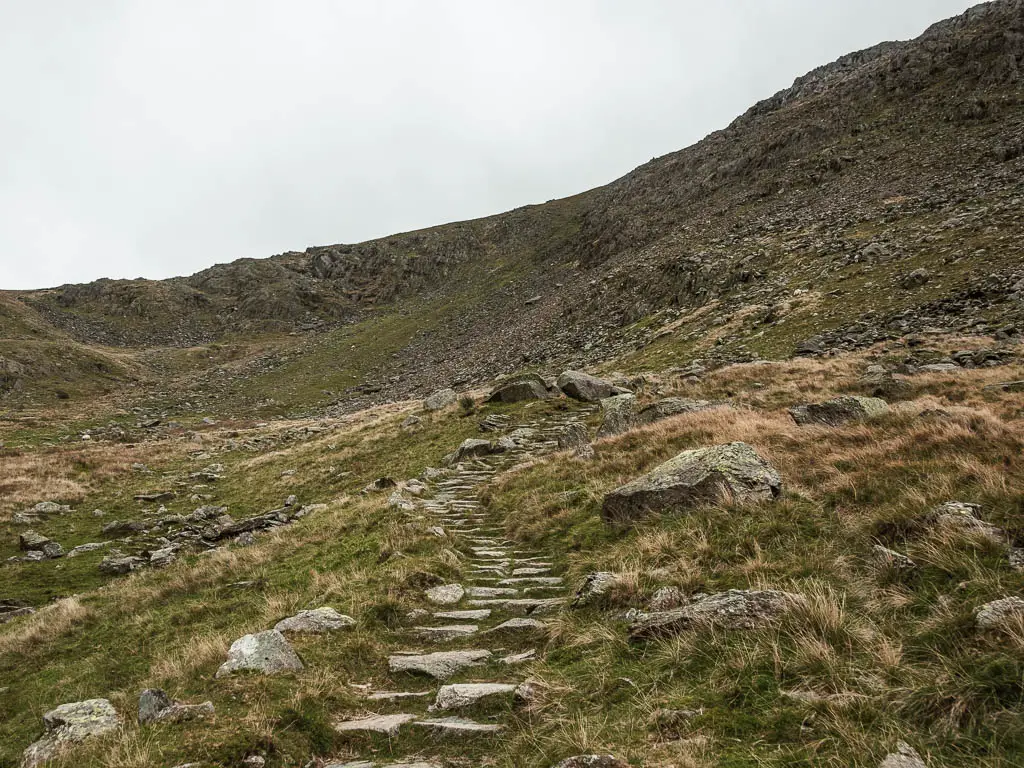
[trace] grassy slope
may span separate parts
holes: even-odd
[[[610,750],[649,765],[874,765],[898,736],[909,739],[939,765],[1014,765],[1024,754],[1024,636],[978,636],[970,625],[973,607],[1024,588],[1024,576],[1007,568],[1005,553],[975,541],[916,532],[910,522],[934,503],[953,498],[982,502],[986,518],[1021,535],[1024,497],[1024,395],[982,393],[983,383],[1024,376],[1024,371],[1003,369],[914,378],[901,409],[874,422],[832,430],[795,428],[781,410],[792,402],[855,388],[864,360],[840,360],[726,368],[697,385],[662,380],[663,392],[732,399],[741,409],[685,416],[598,443],[596,460],[585,465],[558,455],[497,482],[487,500],[518,538],[543,545],[578,578],[592,568],[623,574],[607,605],[560,616],[544,659],[530,670],[542,694],[500,744],[441,747],[449,757],[491,755],[498,766],[544,766],[574,751]],[[206,429],[202,446],[180,436],[128,446],[44,448],[26,439],[21,453],[66,454],[61,470],[87,484],[72,513],[41,529],[67,545],[99,539],[102,522],[140,516],[133,492],[186,480],[187,473],[215,460],[226,464],[226,478],[204,490],[238,517],[271,508],[290,492],[330,508],[262,539],[257,544],[99,585],[98,552],[53,564],[7,565],[8,582],[32,601],[76,594],[32,618],[0,628],[0,766],[14,765],[23,746],[38,735],[40,714],[60,702],[107,695],[123,712],[131,712],[139,689],[157,684],[186,701],[213,700],[218,714],[211,723],[126,729],[76,758],[75,765],[143,766],[197,760],[226,765],[255,750],[265,751],[272,766],[302,766],[311,754],[347,755],[352,745],[331,732],[332,716],[363,711],[352,682],[389,687],[381,651],[400,632],[396,619],[421,602],[422,587],[434,578],[457,579],[463,559],[425,529],[356,491],[378,475],[413,476],[475,431],[475,422],[454,411],[431,418],[414,434],[399,429],[405,411],[396,407],[363,414],[309,440],[283,440],[299,422],[257,428],[244,421]],[[744,438],[773,458],[786,480],[786,495],[771,507],[707,507],[626,530],[609,529],[597,515],[602,493],[687,446]],[[628,645],[619,614],[669,583],[693,592],[761,584],[803,592],[810,597],[806,607],[772,631],[686,635],[644,645]],[[211,680],[228,644],[242,633],[267,627],[294,610],[329,603],[359,619],[359,629],[336,638],[296,642],[308,669],[294,676]],[[869,549],[875,537],[910,554],[922,568],[904,581],[874,566]],[[659,728],[650,724],[655,709],[703,710],[689,723]],[[228,440],[274,435],[279,439],[255,452],[232,449]],[[938,405],[951,414],[938,422],[915,414]],[[12,554],[13,528],[3,527],[4,557]],[[790,695],[793,690],[831,698],[808,703]],[[180,498],[170,511],[188,511],[199,504]],[[145,461],[157,475],[130,470],[133,461]],[[187,452],[201,447],[213,458],[188,459]],[[89,515],[96,506],[109,512],[102,520]]]

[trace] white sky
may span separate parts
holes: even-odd
[[[965,0],[342,0],[0,0],[0,289],[34,288],[106,277],[163,277],[191,273],[215,263],[338,242],[354,242],[449,221],[472,218],[576,193],[612,180],[649,159],[690,145],[817,65],[883,40],[915,38],[931,23],[966,10]]]

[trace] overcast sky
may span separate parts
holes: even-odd
[[[932,22],[962,12],[973,3],[958,0],[277,0],[0,0],[0,289],[35,288],[104,277],[168,277],[242,257],[261,257],[318,244],[353,242],[565,196],[608,182],[647,160],[693,143],[816,66],[885,39],[913,38]]]

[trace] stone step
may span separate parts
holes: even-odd
[[[424,674],[440,680],[446,679],[465,669],[485,664],[493,657],[491,651],[482,649],[445,651],[423,654],[412,653],[408,654],[400,653],[389,656],[388,663],[390,672],[407,672]]]
[[[437,627],[417,626],[412,628],[412,632],[421,637],[427,640],[437,642],[443,642],[471,636],[475,634],[479,631],[479,626],[474,624],[464,624],[462,625],[446,625]]]
[[[464,736],[499,733],[505,726],[498,724],[485,724],[462,718],[454,717],[449,718],[417,720],[412,725],[429,729],[442,736]]]
[[[469,597],[478,598],[506,597],[518,595],[518,590],[509,588],[493,587],[469,587],[465,592]]]
[[[373,701],[389,701],[418,698],[423,698],[432,694],[428,691],[416,692],[394,691],[379,691],[367,695],[366,698]]]
[[[508,620],[486,631],[486,633],[513,633],[546,632],[550,629],[547,623],[534,619],[517,617]]]
[[[551,573],[552,567],[547,567],[530,566],[515,568],[512,572],[512,577],[527,576],[538,576]]]
[[[435,701],[431,708],[432,711],[440,711],[463,708],[470,706],[488,698],[513,694],[517,688],[517,684],[503,683],[468,683],[466,684],[451,684],[442,686],[438,691]]]
[[[563,584],[563,577],[518,577],[505,579],[499,582],[499,586],[530,585],[558,586]]]
[[[547,613],[567,603],[567,598],[533,598],[507,599],[495,598],[493,599],[470,599],[467,604],[471,607],[478,608],[486,607],[529,614],[534,612]]]
[[[397,734],[402,726],[416,720],[417,715],[407,714],[392,714],[390,715],[375,715],[357,719],[338,721],[333,724],[334,729],[340,732],[372,732],[385,734],[392,737]]]
[[[433,612],[433,617],[438,619],[461,620],[466,620],[475,621],[489,618],[491,613],[490,609],[477,609],[475,610],[464,610]]]

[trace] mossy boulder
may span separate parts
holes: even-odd
[[[789,409],[789,413],[797,424],[802,425],[822,424],[829,426],[837,426],[846,422],[862,420],[874,417],[886,412],[888,408],[887,402],[881,398],[857,396],[842,396],[822,402],[800,405]]]

